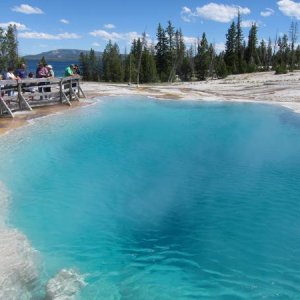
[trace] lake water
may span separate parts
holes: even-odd
[[[23,289],[24,299],[44,299],[46,287],[53,299],[59,299],[55,287],[60,286],[62,293],[70,295],[78,290],[77,299],[146,299],[298,299],[300,291],[300,116],[290,111],[274,106],[250,104],[209,103],[158,101],[142,98],[123,98],[106,99],[92,106],[40,120],[29,128],[22,129],[0,139],[0,179],[10,193],[8,225],[25,234],[35,251],[30,253],[27,242],[21,243],[16,254],[25,253],[15,264],[14,271],[23,259],[31,260],[22,269],[30,270],[34,262],[39,277],[28,280],[21,278],[15,283],[17,291]],[[8,241],[2,238],[1,242],[12,248],[14,244],[13,238]],[[29,271],[18,276],[28,277]],[[8,258],[1,256],[2,263]]]
[[[54,72],[56,77],[63,77],[64,75],[65,69],[71,64],[79,64],[77,61],[73,62],[63,62],[57,61],[59,62],[53,62],[49,61],[48,63],[52,65]],[[32,72],[35,74],[39,61],[33,60],[29,60],[25,63],[27,63],[27,73]]]

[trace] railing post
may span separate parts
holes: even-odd
[[[80,78],[78,78],[78,95],[80,98],[80,91],[81,93],[83,98],[87,98],[86,97],[80,85]]]
[[[63,79],[61,79],[60,82],[60,102],[63,103]]]
[[[21,111],[22,109],[22,103],[21,99],[22,101],[21,95],[22,91],[21,86],[21,84],[18,80],[17,83],[18,96],[19,108]]]
[[[72,85],[72,79],[69,79],[69,100],[71,103],[72,99],[72,92],[73,94]]]

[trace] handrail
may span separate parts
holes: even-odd
[[[71,101],[75,100],[79,101],[79,98],[85,98],[85,95],[80,86],[81,77],[73,76],[60,78],[32,78],[13,80],[0,80],[0,115],[8,115],[13,117],[13,111],[28,110],[32,110],[32,107],[45,106],[60,103],[71,105]]]

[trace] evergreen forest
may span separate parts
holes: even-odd
[[[217,53],[214,44],[209,41],[205,33],[192,45],[187,48],[181,29],[175,29],[170,20],[165,28],[160,23],[157,28],[155,43],[148,42],[145,32],[141,38],[133,40],[129,53],[121,54],[118,44],[108,41],[102,56],[97,57],[93,48],[88,54],[80,53],[80,62],[83,80],[91,81],[141,83],[185,81],[205,80],[211,78],[223,78],[230,74],[238,74],[274,70],[277,75],[300,69],[300,47],[297,43],[298,33],[298,25],[295,21],[291,23],[288,34],[277,35],[273,38],[258,40],[258,26],[254,22],[249,30],[248,36],[244,36],[240,13],[236,20],[232,22],[226,34],[225,50]]]

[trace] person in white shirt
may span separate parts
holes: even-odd
[[[15,70],[12,68],[10,66],[7,70],[6,74],[5,75],[5,79],[8,80],[18,80],[19,78],[20,77],[16,77],[13,72]]]
[[[19,80],[20,78],[14,75],[13,71],[15,70],[11,67],[10,66],[7,70],[7,72],[5,74],[5,80]],[[13,96],[14,92],[13,90],[10,90],[6,93],[8,93],[8,96]]]
[[[46,65],[47,68],[49,73],[49,77],[50,77],[54,78],[55,76],[54,71],[52,65]]]

